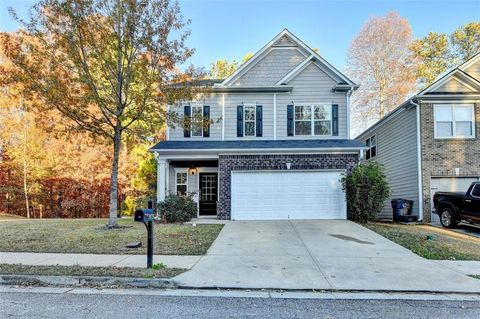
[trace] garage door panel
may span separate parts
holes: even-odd
[[[340,184],[340,172],[324,171],[295,172],[291,171],[271,171],[267,172],[232,172],[232,219],[295,219],[346,219],[346,212],[345,197]]]

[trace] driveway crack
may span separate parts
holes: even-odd
[[[292,228],[299,239],[301,243],[302,243],[310,257],[313,261],[319,271],[325,279],[332,289],[336,289],[336,288],[332,282],[328,279],[326,275],[321,268],[320,265],[317,260],[307,246],[301,237],[291,220],[289,220],[289,222]]]

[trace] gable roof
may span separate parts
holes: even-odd
[[[465,70],[472,65],[480,60],[480,52],[471,58],[460,65],[456,67],[452,68],[448,70],[442,74],[431,84],[417,94],[417,96],[423,96],[429,94],[434,94],[433,90],[434,91],[449,81],[452,77],[456,77],[460,82],[468,87],[473,88],[480,90],[480,81],[479,81],[468,74]]]
[[[217,86],[229,86],[239,78],[251,67],[261,60],[266,52],[270,49],[276,46],[277,43],[281,43],[282,38],[287,37],[303,51],[306,53],[306,60],[301,63],[294,70],[303,65],[305,67],[313,58],[323,66],[324,66],[328,75],[334,76],[336,81],[340,84],[347,84],[353,87],[358,87],[355,83],[337,69],[330,64],[317,53],[287,29],[283,29],[282,31],[263,47],[259,51],[255,53],[253,57],[243,64],[231,75],[224,80],[221,84],[217,84]],[[282,46],[282,44],[278,44],[278,46]],[[280,81],[275,85],[279,85]]]
[[[480,92],[480,81],[468,74],[465,70],[475,63],[480,61],[480,52],[460,65],[447,71],[442,74],[430,85],[415,95],[414,95],[395,108],[381,119],[379,120],[355,137],[357,139],[367,132],[373,130],[387,120],[396,116],[403,109],[413,106],[418,106],[415,101],[418,99],[435,97],[436,93],[434,91],[446,83],[450,80],[455,79],[468,87],[466,88],[472,88]],[[457,92],[458,95],[470,96],[472,94],[468,92]],[[451,98],[457,99],[453,93]],[[478,96],[474,91],[473,95]],[[444,96],[445,96],[443,92],[439,92]]]

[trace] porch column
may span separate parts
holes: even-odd
[[[166,160],[162,159],[157,159],[157,203],[162,201],[165,199],[166,193],[166,187],[167,183],[166,176],[166,164],[167,166]]]

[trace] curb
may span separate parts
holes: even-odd
[[[79,277],[61,276],[46,276],[24,275],[0,275],[0,285],[36,286],[76,287],[101,287],[138,288],[177,288],[178,286],[175,281],[168,279],[153,279],[137,278],[115,277],[103,277],[83,276]]]

